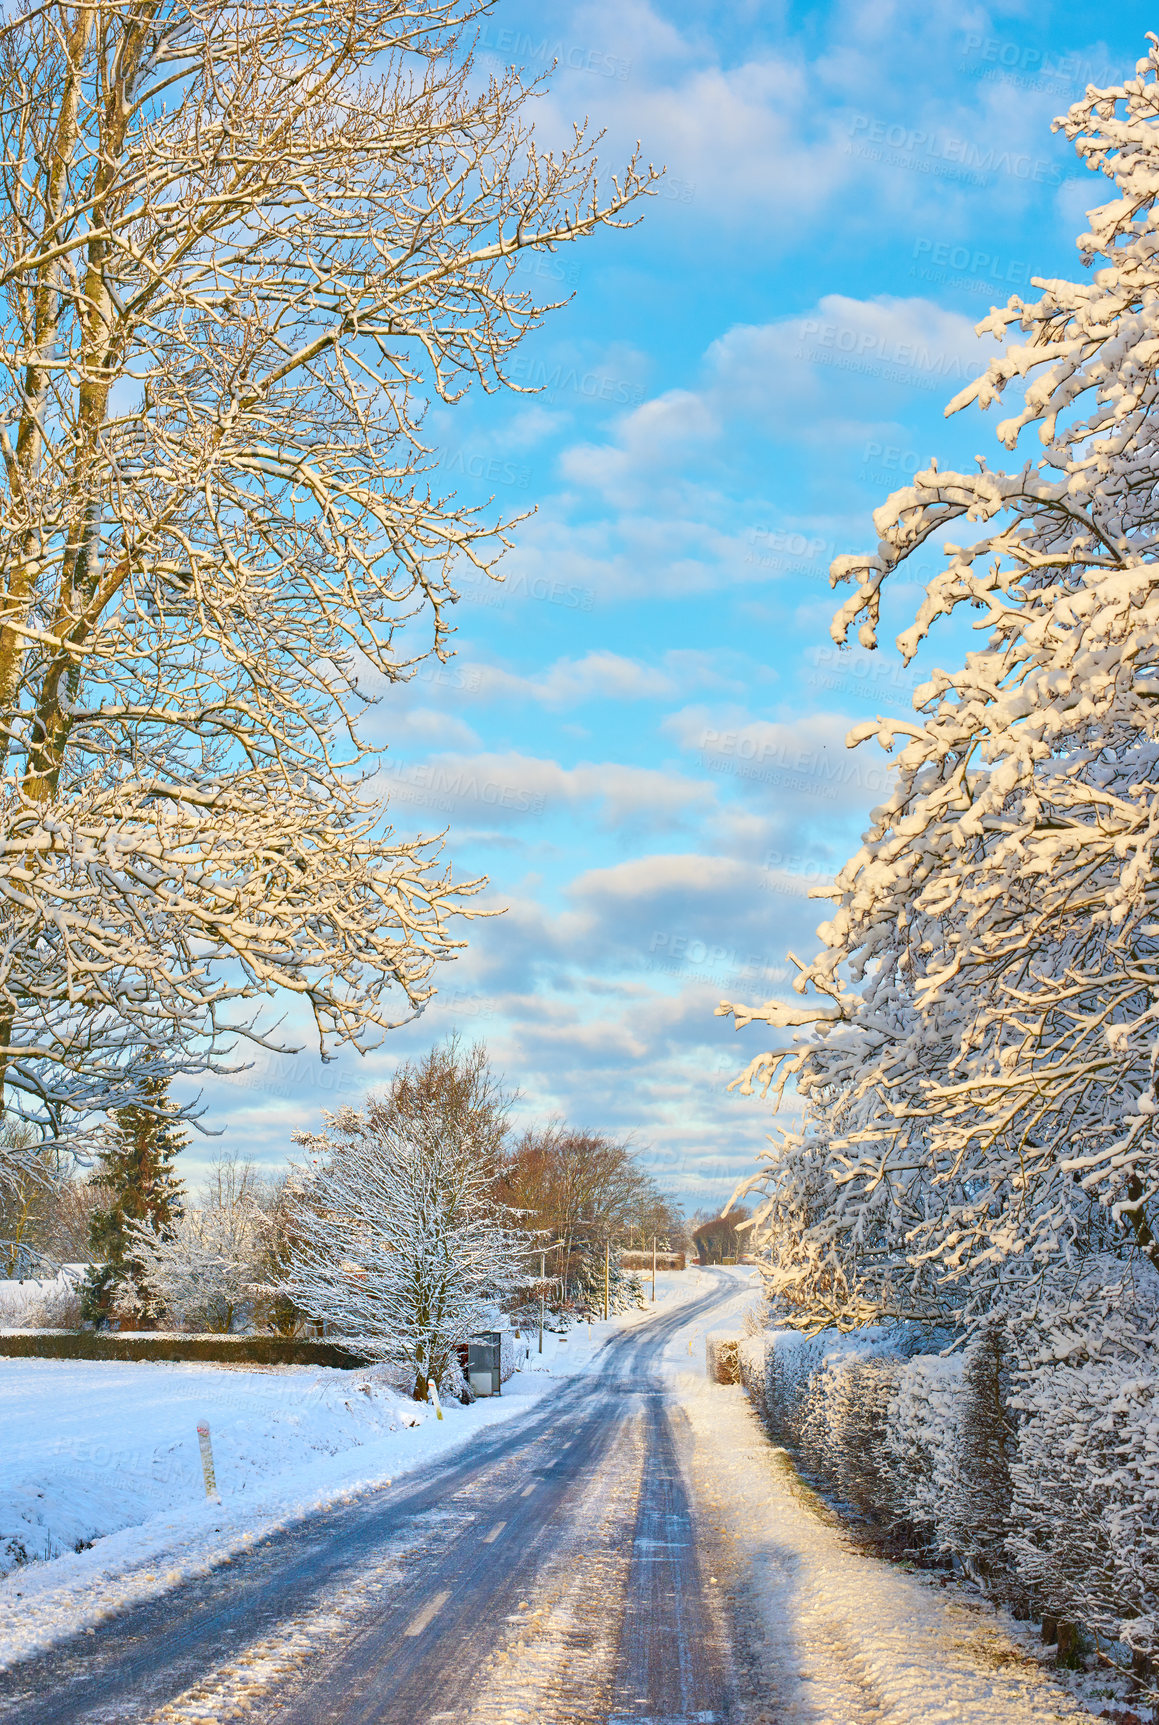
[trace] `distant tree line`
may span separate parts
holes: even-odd
[[[27,1275],[63,1262],[88,1266],[78,1289],[77,1322],[134,1329],[173,1327],[224,1332],[264,1328],[290,1337],[314,1330],[360,1337],[409,1375],[415,1397],[427,1399],[433,1385],[459,1387],[458,1352],[472,1333],[506,1318],[528,1322],[543,1302],[556,1328],[601,1311],[606,1288],[612,1311],[643,1298],[638,1280],[620,1269],[621,1247],[681,1248],[685,1220],[621,1139],[557,1122],[514,1133],[510,1121],[514,1095],[491,1067],[485,1047],[452,1039],[400,1068],[385,1090],[325,1118],[323,1130],[295,1133],[298,1156],[287,1170],[270,1176],[232,1150],[218,1154],[198,1193],[190,1195],[176,1168],[186,1138],[161,1075],[139,1102],[117,1111],[108,1149],[90,1174],[70,1177],[48,1159],[4,1192],[6,1236],[21,1242],[4,1267],[8,1275]]]

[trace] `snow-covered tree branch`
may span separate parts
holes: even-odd
[[[205,1331],[230,1333],[260,1292],[266,1217],[252,1197],[231,1205],[208,1197],[202,1204],[185,1208],[160,1236],[145,1224],[133,1224],[129,1231],[130,1245],[140,1265],[151,1299],[170,1319]]]
[[[1159,458],[1159,405],[1155,369],[1159,139],[1159,47],[1154,46],[1132,80],[1085,96],[1060,124],[1085,160],[1114,183],[1114,199],[1094,212],[1078,247],[1094,269],[1088,282],[1035,281],[1038,299],[1014,299],[979,325],[1007,345],[949,411],[1018,398],[997,433],[1008,450],[1033,431],[1041,453],[1009,471],[946,472],[932,464],[876,512],[877,551],[835,561],[832,579],[855,587],[834,623],[834,639],[875,645],[883,587],[931,537],[952,527],[969,542],[945,541],[945,563],[897,646],[907,661],[940,619],[968,610],[982,641],[959,669],[938,669],[915,695],[916,722],[878,721],[851,734],[899,751],[895,789],[838,879],[820,953],[796,980],[803,1007],[720,1008],[744,1020],[813,1027],[750,1065],[746,1086],[794,1083],[805,1104],[805,1127],[769,1156],[755,1231],[771,1248],[775,1279],[811,1322],[982,1309],[1000,1289],[1028,1291],[1096,1262],[1159,1266],[1159,1169],[1156,1013],[1159,1009],[1159,595],[1155,474]]]
[[[424,653],[447,656],[456,565],[490,570],[505,541],[502,526],[431,490],[422,421],[428,402],[504,385],[511,352],[544,310],[513,285],[515,256],[617,224],[651,178],[634,164],[602,190],[585,135],[560,155],[539,151],[523,117],[528,94],[514,74],[481,84],[469,66],[470,21],[482,9],[448,0],[325,0],[304,10],[286,0],[143,0],[71,5],[25,6],[0,29],[0,952],[0,1070],[6,1107],[61,1139],[68,1119],[132,1102],[139,1049],[167,1050],[170,1071],[204,1068],[232,1024],[253,1035],[256,1007],[279,993],[306,1004],[321,1044],[366,1044],[430,998],[432,966],[454,955],[473,883],[452,884],[434,842],[392,834],[371,781],[373,754],[359,727],[374,688],[407,676]]]

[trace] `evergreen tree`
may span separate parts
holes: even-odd
[[[94,1213],[90,1230],[90,1243],[95,1261],[81,1293],[83,1318],[100,1326],[108,1323],[115,1304],[127,1304],[142,1323],[155,1321],[159,1302],[147,1282],[143,1255],[133,1247],[131,1228],[134,1223],[144,1224],[159,1236],[165,1235],[180,1212],[184,1185],[173,1169],[174,1160],[189,1138],[175,1123],[166,1077],[148,1077],[142,1082],[140,1102],[116,1111],[113,1145],[101,1155],[97,1182],[106,1190],[108,1202]]]
[[[576,1281],[580,1304],[596,1313],[602,1312],[605,1289],[605,1266],[607,1271],[607,1286],[610,1313],[614,1314],[645,1305],[644,1293],[639,1274],[625,1272],[621,1265],[618,1249],[613,1249],[606,1260],[603,1246],[592,1241],[582,1249]]]

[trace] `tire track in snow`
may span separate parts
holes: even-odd
[[[119,1615],[90,1640],[78,1638],[32,1661],[0,1682],[0,1713],[29,1725],[216,1725],[233,1720],[275,1725],[414,1725],[441,1717],[468,1725],[497,1725],[496,1696],[505,1696],[509,1719],[522,1704],[538,1724],[601,1725],[613,1714],[620,1623],[645,1456],[639,1433],[640,1392],[656,1395],[655,1363],[667,1340],[722,1304],[720,1283],[675,1311],[659,1311],[609,1341],[590,1376],[572,1380],[522,1421],[501,1427],[414,1478],[403,1491],[329,1508],[161,1598]],[[408,1640],[401,1633],[439,1593],[446,1600],[428,1626]],[[498,1652],[495,1662],[494,1693],[480,1693],[479,1675]],[[642,1690],[630,1715],[637,1725],[647,1713]]]
[[[465,1711],[439,1716],[458,1725],[583,1725],[608,1718],[631,1558],[632,1532],[636,1521],[645,1460],[642,1418],[622,1422],[613,1445],[571,1508],[571,1524],[558,1549],[534,1580],[533,1598],[522,1603],[513,1631],[479,1671],[480,1700]]]

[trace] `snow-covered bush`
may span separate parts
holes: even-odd
[[[835,1370],[825,1392],[827,1470],[835,1480],[840,1496],[868,1523],[892,1521],[892,1496],[884,1464],[884,1448],[888,1431],[890,1405],[896,1392],[902,1362],[890,1354],[874,1354],[867,1357],[854,1357]]]
[[[793,1427],[799,1451],[809,1470],[827,1481],[835,1492],[867,1521],[891,1525],[896,1515],[883,1452],[889,1421],[889,1408],[895,1394],[902,1362],[917,1344],[917,1336],[892,1326],[877,1326],[860,1333],[844,1334],[822,1333],[793,1356],[798,1371],[797,1404]]]
[[[76,1329],[81,1321],[81,1298],[78,1285],[83,1272],[80,1266],[73,1267],[65,1266],[55,1278],[29,1279],[22,1281],[0,1280],[0,1328],[41,1329]]]
[[[1010,1532],[1011,1466],[1016,1453],[1016,1426],[1009,1405],[1011,1369],[999,1326],[988,1326],[966,1352],[947,1356],[915,1351],[933,1338],[913,1327],[877,1326],[860,1333],[822,1332],[809,1339],[789,1330],[766,1335],[763,1351],[755,1341],[744,1344],[750,1372],[762,1352],[766,1381],[758,1404],[771,1430],[794,1449],[804,1467],[868,1522],[916,1549],[955,1557],[989,1587],[1008,1593],[1012,1571],[1005,1543]]]
[[[1013,1531],[1011,1470],[1017,1455],[1017,1423],[1011,1404],[1011,1354],[1003,1319],[995,1316],[984,1323],[966,1352],[957,1395],[945,1495],[938,1508],[936,1525],[941,1548],[957,1557],[971,1574],[993,1591],[1007,1592],[1011,1565],[1007,1543]]]
[[[940,1550],[942,1518],[955,1484],[954,1459],[964,1358],[959,1354],[919,1354],[906,1361],[900,1372],[890,1409],[888,1435],[883,1447],[884,1467],[897,1514],[908,1524],[914,1546],[932,1553]]]
[[[760,1394],[754,1398],[773,1434],[790,1445],[811,1472],[826,1480],[835,1491],[870,1521],[891,1521],[896,1513],[887,1480],[884,1446],[890,1426],[890,1410],[905,1363],[920,1344],[920,1333],[895,1326],[877,1326],[860,1333],[821,1332],[808,1338],[795,1331],[776,1331],[742,1345],[742,1355],[750,1372],[762,1360],[765,1376]]]
[[[789,1444],[805,1470],[897,1548],[955,1563],[994,1596],[1065,1625],[1080,1624],[1133,1651],[1140,1670],[1152,1669],[1159,1652],[1159,1367],[1154,1338],[1159,1322],[1159,1278],[1143,1271],[1114,1285],[1110,1265],[1064,1310],[1041,1306],[1016,1323],[996,1318],[982,1326],[967,1346],[952,1353],[913,1353],[919,1331],[877,1327],[862,1334],[774,1332],[742,1342],[740,1350],[746,1384],[764,1367],[764,1389],[750,1393],[774,1436]]]
[[[768,1400],[768,1370],[775,1339],[768,1331],[760,1330],[742,1337],[738,1345],[738,1364],[741,1382],[752,1404],[765,1425],[770,1425],[770,1410]]]
[[[133,1223],[127,1231],[129,1247],[142,1269],[144,1283],[171,1321],[196,1330],[229,1333],[247,1318],[260,1288],[267,1219],[256,1201],[248,1198],[236,1203],[210,1201],[199,1207],[189,1207],[171,1222],[165,1235],[157,1235],[147,1224]]]

